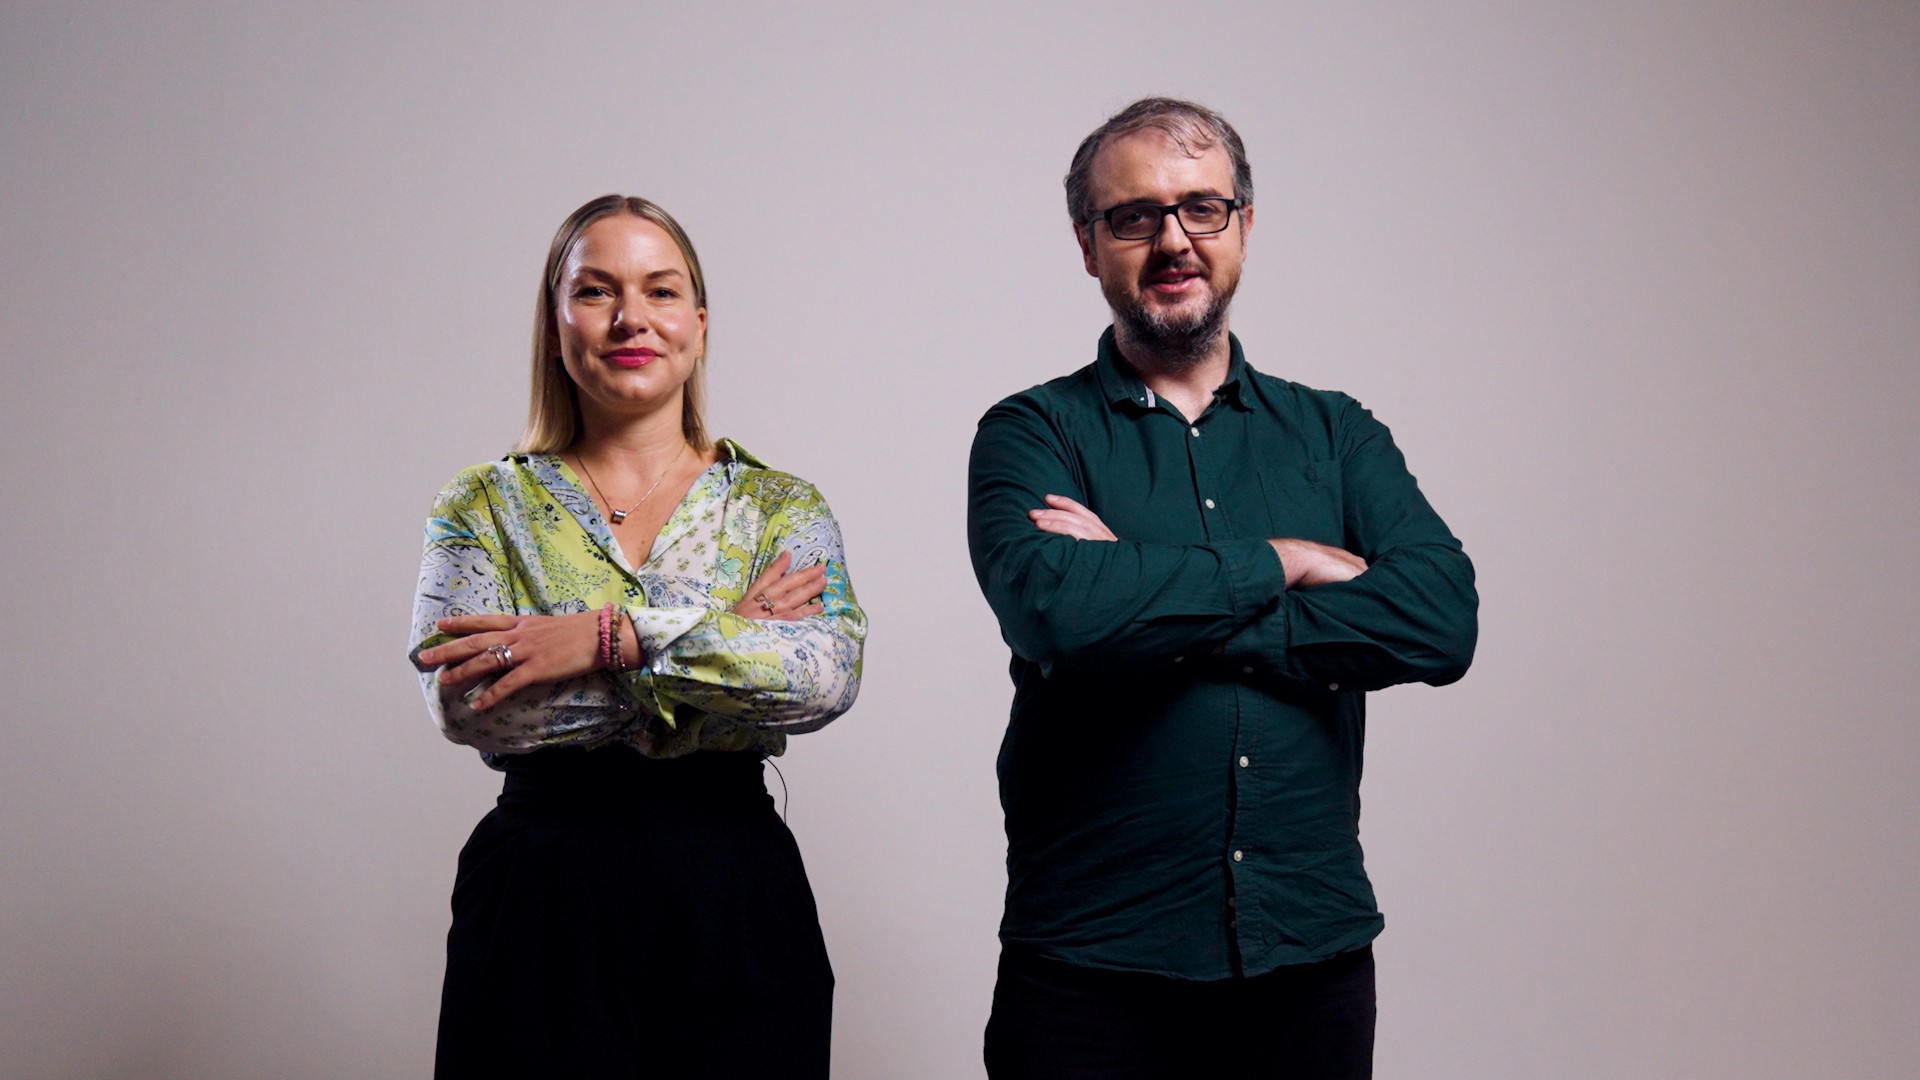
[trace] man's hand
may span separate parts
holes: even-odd
[[[1049,508],[1029,511],[1029,518],[1043,531],[1070,536],[1079,540],[1114,541],[1119,540],[1090,509],[1072,499],[1062,496],[1050,494],[1043,497]]]
[[[1351,580],[1367,570],[1368,564],[1358,556],[1337,547],[1298,539],[1283,538],[1268,540],[1282,561],[1286,588],[1305,588]]]

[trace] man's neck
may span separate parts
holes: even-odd
[[[1153,394],[1169,402],[1189,421],[1196,419],[1212,401],[1215,391],[1226,381],[1231,365],[1231,346],[1228,333],[1223,329],[1217,342],[1199,357],[1161,355],[1151,348],[1131,340],[1120,328],[1116,326],[1116,345],[1121,356]]]

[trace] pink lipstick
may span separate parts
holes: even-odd
[[[646,348],[624,348],[607,352],[604,357],[615,365],[626,368],[639,368],[656,360],[659,356],[654,350]]]

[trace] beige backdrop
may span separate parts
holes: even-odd
[[[1365,838],[1382,902],[1380,1076],[1417,1078],[1900,1078],[1920,1059],[1920,870],[1916,864],[1920,279],[1920,13],[1912,3],[992,3],[917,15],[897,5],[388,4],[14,3],[0,9],[0,324],[6,637],[0,652],[0,1075],[27,1078],[400,1078],[428,1072],[454,854],[496,790],[496,777],[433,731],[402,653],[423,511],[448,475],[505,449],[521,421],[530,301],[550,230],[578,202],[611,189],[648,194],[682,218],[709,263],[716,428],[824,488],[840,514],[873,632],[860,704],[782,762],[837,970],[836,1075],[845,1078],[976,1078],[1003,869],[992,765],[1009,697],[1002,645],[965,562],[962,476],[973,420],[998,397],[1087,362],[1105,312],[1070,240],[1058,182],[1077,138],[1135,95],[1174,92],[1225,110],[1251,146],[1261,210],[1234,324],[1261,369],[1357,395],[1387,421],[1482,573],[1480,660],[1463,684],[1374,697]],[[595,917],[628,918],[641,898],[610,896]]]

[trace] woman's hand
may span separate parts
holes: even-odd
[[[1118,537],[1109,530],[1098,516],[1087,507],[1068,497],[1050,494],[1044,496],[1048,508],[1029,511],[1029,518],[1043,531],[1069,536],[1078,540],[1117,541]]]
[[[420,662],[439,667],[441,686],[456,690],[492,675],[499,678],[469,704],[481,712],[526,687],[556,682],[601,668],[598,611],[562,616],[469,615],[439,619],[435,627],[446,633],[460,635],[457,640],[420,652]],[[795,621],[824,612],[820,596],[827,580],[824,564],[789,573],[792,555],[784,552],[751,584],[733,613],[761,620]]]
[[[786,572],[792,561],[792,553],[781,553],[747,588],[742,600],[731,610],[734,614],[765,621],[795,621],[823,613],[824,605],[820,598],[826,582],[826,571],[823,563],[790,573]]]
[[[481,712],[525,687],[554,682],[600,669],[599,611],[561,616],[468,615],[437,620],[436,627],[443,632],[460,635],[459,639],[421,652],[418,657],[423,663],[440,666],[440,684],[454,690],[493,674],[500,677],[469,705]],[[493,650],[504,645],[505,655]]]

